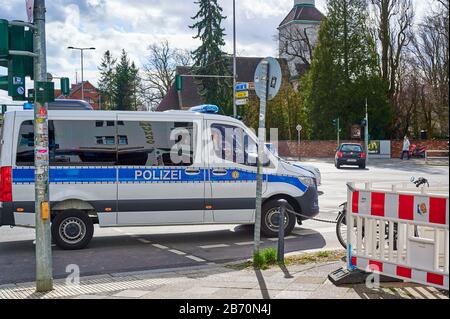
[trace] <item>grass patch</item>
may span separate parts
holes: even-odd
[[[267,265],[272,265],[276,264],[277,260],[277,250],[273,248],[268,248],[266,249],[265,249],[261,252],[263,255],[265,261]]]
[[[346,250],[339,250],[337,251],[323,251],[315,253],[308,253],[302,254],[295,256],[285,257],[285,266],[294,265],[316,263],[320,263],[333,262],[341,260],[346,257]],[[264,270],[269,268],[277,263],[277,250],[273,248],[268,248],[260,251],[258,254],[253,254],[253,261],[248,261],[241,263],[224,266],[230,268],[234,270],[241,270],[254,267],[260,269]]]
[[[285,264],[290,265],[316,263],[320,263],[338,261],[347,256],[345,250],[339,250],[337,251],[324,251],[316,253],[308,253],[295,256],[292,256],[285,258]]]

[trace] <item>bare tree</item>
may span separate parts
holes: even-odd
[[[177,66],[186,66],[190,65],[192,61],[190,51],[173,48],[171,48],[167,40],[166,40],[158,44],[153,44],[148,47],[149,55],[144,66],[143,79],[143,86],[141,89],[145,102],[150,105],[150,108],[155,108],[169,91],[174,82]]]
[[[379,46],[381,65],[381,75],[384,81],[388,84],[387,97],[395,106],[396,97],[394,96],[398,93],[399,77],[398,71],[401,61],[402,53],[409,44],[412,37],[412,28],[414,17],[413,5],[411,0],[371,0],[373,11],[375,18],[375,33]]]
[[[449,53],[448,30],[448,0],[437,0],[440,4],[440,8],[428,15],[418,27],[412,44],[412,50],[417,64],[420,69],[423,85],[426,95],[424,103],[422,103],[422,111],[428,132],[432,135],[434,130],[439,130],[437,133],[441,135],[448,135],[449,89]]]
[[[279,39],[280,46],[279,50],[280,56],[284,55],[288,57],[288,59],[297,59],[305,65],[309,67],[311,63],[314,46],[313,39],[311,39],[311,33],[307,30],[316,30],[315,27],[304,28],[300,27],[295,27],[293,28],[287,28],[280,32]]]

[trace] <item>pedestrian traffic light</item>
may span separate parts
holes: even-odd
[[[337,126],[337,119],[334,119],[332,120],[333,126]]]
[[[66,96],[70,95],[70,83],[69,78],[64,78],[64,77],[60,79],[61,93],[62,95]]]

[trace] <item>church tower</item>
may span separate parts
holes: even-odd
[[[293,81],[297,79],[304,74],[309,67],[311,61],[312,49],[316,46],[320,24],[323,18],[323,14],[315,7],[315,0],[294,0],[294,6],[290,12],[281,23],[278,28],[279,34],[279,57],[287,60]]]

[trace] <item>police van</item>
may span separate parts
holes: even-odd
[[[81,249],[88,245],[93,236],[94,224],[104,227],[211,224],[250,224],[255,222],[257,136],[239,120],[216,114],[217,110],[211,111],[211,106],[200,106],[189,111],[139,112],[56,110],[48,110],[48,147],[52,239],[59,247],[65,249]],[[0,147],[0,226],[35,227],[34,201],[34,128],[33,111],[12,111],[5,114]],[[317,185],[313,174],[276,157],[266,149],[263,164],[263,203],[261,229],[264,236],[276,236],[278,229],[278,199],[283,198],[288,201],[290,209],[308,217],[313,217],[319,213]],[[285,221],[286,235],[291,232],[297,222],[304,220],[289,212]]]

